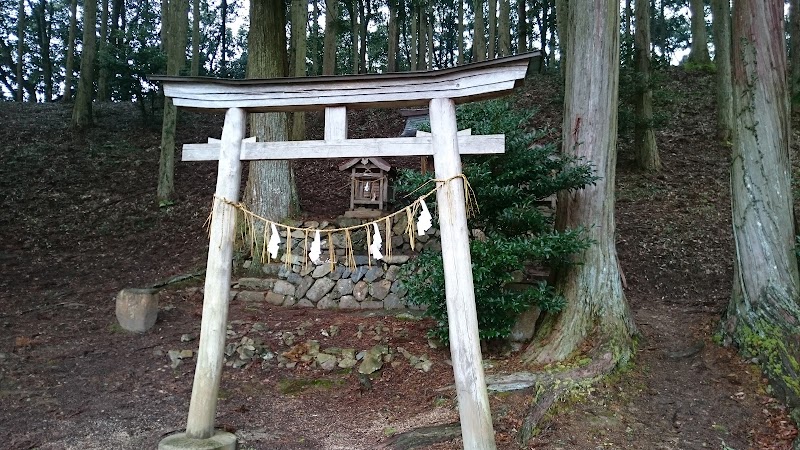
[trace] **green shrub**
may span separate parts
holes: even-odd
[[[480,210],[469,222],[470,229],[480,228],[486,234],[486,240],[472,240],[470,244],[480,337],[484,340],[508,337],[517,317],[533,304],[545,311],[559,311],[565,300],[544,282],[520,290],[519,285],[511,286],[513,274],[532,264],[552,268],[572,263],[572,256],[589,245],[581,230],[553,231],[552,217],[543,213],[534,203],[559,191],[579,189],[595,181],[590,166],[556,153],[555,145],[531,145],[543,135],[526,130],[533,111],[512,109],[507,102],[493,101],[464,106],[457,110],[459,129],[471,128],[474,134],[506,134],[506,154],[465,158],[463,171],[475,193]],[[445,342],[449,339],[442,262],[440,253],[426,251],[404,268],[402,278],[408,290],[408,302],[427,306],[426,313],[437,322],[429,334]],[[428,180],[430,176],[404,170],[396,186],[397,192],[411,192]]]

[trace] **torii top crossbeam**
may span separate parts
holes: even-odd
[[[436,98],[450,98],[457,104],[502,96],[521,84],[532,58],[538,56],[538,51],[434,71],[407,72],[382,74],[261,79],[223,79],[200,77],[150,76],[150,80],[162,82],[165,95],[172,98],[175,105],[181,107],[222,110],[234,107],[242,108],[250,112],[279,111],[304,111],[319,110],[329,106],[346,106],[350,108],[384,108],[428,106],[430,100]]]
[[[455,104],[502,96],[523,82],[530,61],[539,54],[535,52],[436,71],[370,75],[238,80],[189,77],[152,76],[150,80],[162,82],[166,96],[171,97],[176,106],[226,111],[222,139],[215,143],[185,145],[183,160],[219,160],[219,165],[210,236],[199,347],[186,432],[166,438],[158,445],[163,450],[207,448],[222,449],[235,448],[235,436],[214,431],[214,419],[223,364],[236,216],[233,205],[239,198],[242,160],[417,155],[433,155],[436,179],[442,181],[437,193],[451,350],[464,447],[468,449],[493,450],[495,445],[480,349],[466,215],[464,186],[460,182],[462,153],[503,153],[504,135],[471,136],[457,132]],[[346,109],[351,108],[429,106],[431,134],[411,138],[347,139]],[[325,136],[323,141],[259,142],[244,139],[247,112],[304,111],[325,109]]]

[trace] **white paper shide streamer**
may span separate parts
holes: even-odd
[[[274,223],[271,226],[271,234],[270,239],[268,243],[267,249],[272,259],[276,259],[278,257],[278,253],[280,241],[279,234],[277,229]]]
[[[373,235],[371,241],[370,248],[371,256],[377,260],[383,259],[383,256],[381,252],[382,240],[377,223],[373,222],[372,224],[374,229]]]
[[[309,252],[309,256],[310,260],[316,264],[320,264],[321,246],[320,235],[320,231],[316,229],[315,237],[313,241]]]
[[[419,199],[420,205],[422,210],[419,216],[417,224],[418,235],[420,236],[425,235],[426,231],[432,227],[432,217],[428,209],[424,199]]]

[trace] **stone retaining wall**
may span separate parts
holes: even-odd
[[[380,221],[379,226],[383,241],[383,260],[376,260],[367,256],[367,229],[372,234],[372,226],[370,220],[342,217],[331,223],[311,221],[287,223],[292,226],[323,230],[364,225],[369,225],[351,232],[354,254],[355,268],[347,264],[346,239],[344,233],[333,233],[329,242],[326,233],[321,234],[322,257],[318,265],[306,258],[314,236],[310,235],[307,240],[304,232],[296,231],[292,234],[292,250],[290,256],[285,253],[285,234],[281,236],[281,260],[261,265],[265,278],[241,278],[234,287],[236,298],[245,301],[266,301],[271,304],[292,307],[315,307],[321,309],[389,309],[416,308],[416,305],[407,305],[404,299],[407,291],[399,278],[401,267],[418,252],[424,249],[440,250],[439,231],[431,228],[425,236],[414,236],[414,249],[406,231],[407,221],[406,215],[398,215],[392,223],[390,236],[386,235],[385,221]],[[243,266],[252,272],[254,261],[246,261]],[[330,245],[333,245],[335,263],[330,263]],[[392,248],[391,257],[387,253],[389,242]]]

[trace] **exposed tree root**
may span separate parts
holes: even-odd
[[[406,450],[417,448],[451,440],[461,436],[461,428],[459,423],[448,424],[416,428],[393,436],[379,447],[381,449]]]

